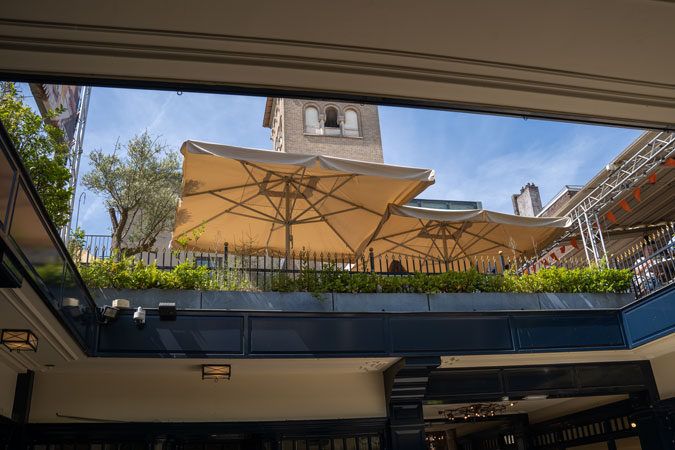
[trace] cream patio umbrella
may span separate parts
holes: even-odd
[[[553,217],[538,218],[518,216],[485,210],[443,210],[394,205],[389,205],[388,209],[370,242],[366,242],[360,250],[372,247],[375,255],[391,254],[426,258],[446,262],[464,260],[479,256],[496,255],[499,251],[515,252],[515,256],[530,257],[570,226],[570,219]]]
[[[307,154],[295,154],[243,148],[187,140],[182,146],[184,179],[173,232],[173,241],[204,225],[204,232],[195,240],[190,241],[187,246],[188,250],[210,251],[221,248],[225,242],[236,245],[240,242],[254,248],[264,248],[282,252],[288,257],[292,248],[335,254],[355,254],[377,227],[389,203],[402,204],[409,201],[434,182],[433,170],[395,166]]]

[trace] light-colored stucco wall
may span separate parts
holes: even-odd
[[[14,399],[14,395],[16,383],[17,373],[16,371],[0,363],[0,415],[10,418],[12,411]]]
[[[653,372],[661,399],[665,399],[675,397],[675,352],[671,352],[654,359],[651,362]]]
[[[53,372],[36,374],[31,411],[31,422],[61,422],[73,419],[58,418],[55,414],[101,419],[132,421],[163,421],[172,422],[195,421],[261,421],[383,417],[386,413],[382,373],[282,373],[234,374],[230,381],[202,381],[198,364],[194,371],[118,372]]]

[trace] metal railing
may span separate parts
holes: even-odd
[[[482,274],[501,276],[507,271],[514,274],[535,273],[535,268],[531,261],[521,257],[501,253],[449,261],[397,254],[374,255],[371,250],[359,258],[352,255],[292,251],[288,260],[282,252],[266,249],[231,248],[227,244],[218,251],[178,251],[174,249],[163,248],[127,256],[132,261],[148,265],[155,264],[159,270],[168,271],[188,261],[198,266],[206,266],[217,276],[221,278],[225,277],[246,283],[251,287],[268,291],[272,286],[273,276],[285,276],[296,280],[304,272],[311,271],[318,272],[332,270],[351,274],[368,272],[383,276],[400,277],[415,273],[438,274],[450,271],[463,272],[473,269]],[[81,264],[86,265],[98,260],[121,258],[124,254],[123,250],[93,247],[82,249],[78,258]],[[569,259],[557,263],[558,267],[574,268],[586,266],[583,258]]]
[[[675,284],[675,221],[663,226],[657,231],[647,235],[641,244],[633,247],[611,259],[613,267],[621,269],[630,269],[634,274],[632,282],[636,298],[642,298],[650,294]]]

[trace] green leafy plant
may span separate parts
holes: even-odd
[[[73,193],[69,186],[70,174],[66,164],[70,151],[64,139],[63,132],[58,128],[46,123],[41,116],[33,112],[29,106],[22,101],[22,94],[12,82],[0,83],[0,118],[13,142],[16,149],[44,205],[54,224],[59,228],[67,224],[70,218],[70,210],[69,201]],[[56,117],[61,111],[48,111],[48,118]]]

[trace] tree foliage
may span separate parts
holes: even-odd
[[[91,152],[90,157],[92,170],[83,177],[83,185],[104,197],[111,216],[113,249],[122,249],[129,255],[152,249],[160,233],[171,230],[175,214],[181,179],[180,167],[177,153],[170,151],[155,138],[146,132],[131,138],[126,145],[116,144],[112,154],[105,154],[101,149]],[[123,157],[119,156],[123,151],[127,154]]]
[[[0,101],[0,119],[5,127],[30,176],[45,207],[55,225],[59,228],[67,224],[70,217],[70,210],[69,201],[73,193],[69,186],[70,174],[66,164],[69,153],[69,149],[63,138],[63,132],[58,128],[46,123],[40,115],[33,112],[29,106],[22,101],[22,95],[13,82],[0,83],[1,94]],[[50,117],[56,116],[60,111],[49,111]]]

